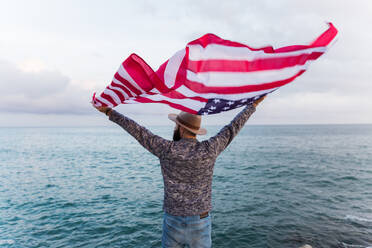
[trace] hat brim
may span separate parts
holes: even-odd
[[[176,123],[181,126],[193,133],[200,135],[205,135],[207,132],[208,131],[204,128],[200,127],[198,130],[190,128],[180,123],[177,119],[177,114],[171,113],[169,115],[168,113],[168,118]]]

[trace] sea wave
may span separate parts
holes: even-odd
[[[11,239],[0,239],[0,245],[11,245],[15,243],[15,241]]]
[[[372,248],[372,246],[368,246],[366,247],[362,245],[356,245],[348,244],[343,242],[341,243],[344,248]]]
[[[353,221],[366,222],[372,222],[372,219],[360,217],[351,215],[347,215],[346,214],[345,219]]]

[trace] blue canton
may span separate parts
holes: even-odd
[[[241,107],[241,106],[250,104],[261,97],[266,95],[269,93],[265,93],[254,97],[249,98],[245,98],[237,100],[229,100],[218,98],[213,98],[209,99],[205,106],[199,110],[197,114],[200,115],[205,115],[216,114],[221,112],[230,110]]]

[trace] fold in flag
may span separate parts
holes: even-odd
[[[93,93],[92,101],[95,106],[103,106],[114,107],[120,104],[147,103],[162,103],[186,112],[199,115],[215,114],[223,111],[227,111],[248,104],[262,96],[272,92],[280,87],[289,83],[305,72],[309,64],[321,56],[335,39],[338,31],[332,24],[328,22],[329,28],[309,45],[295,45],[283,47],[276,49],[270,46],[259,48],[252,48],[244,44],[223,39],[213,34],[208,34],[188,43],[186,47],[175,54],[155,71],[141,58],[137,54],[132,54],[121,64],[112,81],[98,97]]]

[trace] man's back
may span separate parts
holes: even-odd
[[[172,142],[171,143],[160,159],[161,168],[164,181],[164,202],[163,209],[170,214],[180,216],[188,216],[195,215],[211,210],[211,187],[214,163],[216,159],[216,155],[210,151],[207,142],[200,142],[192,138],[182,138],[181,140]]]
[[[192,138],[183,138],[178,141],[171,141],[154,134],[144,127],[127,117],[113,110],[109,119],[119,125],[134,137],[145,148],[159,158],[164,182],[164,200],[163,209],[171,215],[184,216],[196,215],[212,210],[211,199],[211,190],[214,164],[218,156],[231,142],[251,115],[255,111],[255,107],[251,104],[246,106],[230,123],[222,128],[219,133],[207,140],[201,142]]]

